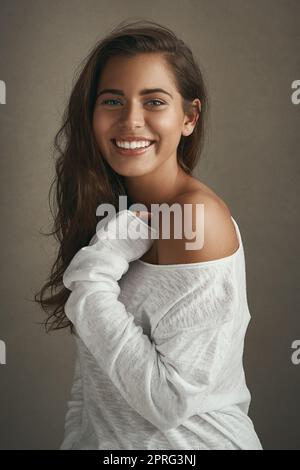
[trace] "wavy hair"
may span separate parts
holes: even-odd
[[[161,53],[173,71],[177,88],[182,98],[183,111],[188,114],[193,99],[199,98],[201,102],[201,119],[198,119],[192,135],[181,137],[177,150],[178,163],[186,173],[191,173],[199,160],[203,145],[208,97],[202,73],[189,47],[168,28],[145,18],[135,21],[122,21],[104,38],[97,43],[83,62],[79,75],[76,80],[62,118],[62,124],[54,139],[54,152],[58,153],[55,163],[55,175],[49,189],[48,198],[51,213],[54,221],[51,232],[42,235],[53,236],[59,243],[58,252],[47,281],[34,296],[34,301],[39,303],[48,316],[43,323],[47,332],[69,327],[71,334],[75,333],[73,325],[64,313],[64,306],[70,294],[62,281],[64,272],[77,251],[88,244],[95,231],[99,218],[96,214],[97,207],[103,203],[113,204],[117,213],[119,209],[119,195],[126,195],[130,208],[131,202],[126,192],[123,177],[115,172],[108,164],[101,154],[93,134],[92,119],[99,78],[106,63],[112,56],[122,56],[131,57],[141,53]]]

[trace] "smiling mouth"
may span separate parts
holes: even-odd
[[[131,150],[146,149],[150,147],[154,142],[155,144],[155,141],[150,141],[150,145],[143,147],[136,147],[132,148],[124,147],[117,146],[116,141],[116,139],[111,139],[111,141],[117,149],[126,150]]]
[[[125,156],[139,156],[143,155],[147,153],[151,150],[154,145],[156,141],[151,141],[150,145],[143,147],[129,148],[121,147],[117,147],[115,139],[111,139],[111,141],[118,154]]]

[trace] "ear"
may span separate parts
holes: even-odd
[[[193,131],[198,120],[200,116],[201,110],[201,102],[199,98],[195,98],[191,104],[191,111],[186,115],[183,126],[182,135],[187,136],[189,136]]]

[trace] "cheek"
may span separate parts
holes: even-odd
[[[180,132],[180,124],[177,115],[172,113],[165,113],[161,115],[155,120],[155,127],[163,134],[168,134],[169,136],[170,137],[177,136],[177,133]]]
[[[99,113],[98,115],[94,115],[92,123],[92,127],[95,137],[98,142],[105,137],[106,129],[107,126],[104,119],[100,118]]]

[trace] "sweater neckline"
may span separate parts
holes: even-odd
[[[182,268],[189,268],[200,267],[215,264],[221,264],[229,261],[235,258],[239,254],[242,249],[242,243],[240,231],[237,223],[231,215],[232,222],[233,221],[237,236],[239,244],[239,246],[235,252],[225,257],[206,261],[193,263],[175,264],[165,264],[159,265],[146,262],[140,259],[135,260],[145,266],[156,269],[177,268],[175,269]]]

